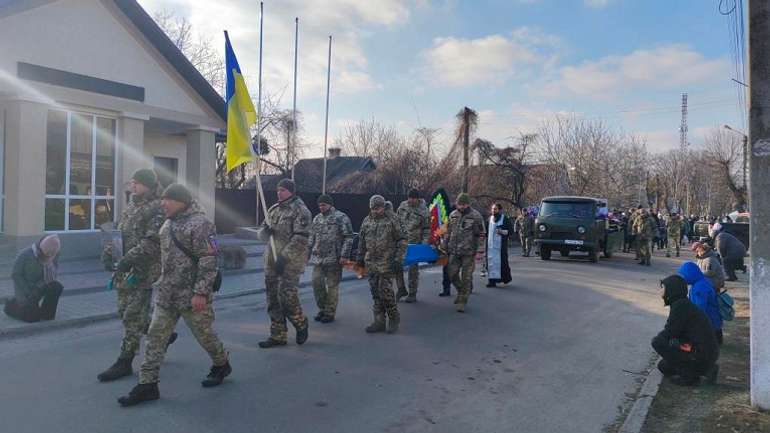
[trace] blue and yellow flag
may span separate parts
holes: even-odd
[[[250,127],[256,123],[257,115],[243,77],[236,57],[231,45],[227,31],[225,31],[226,45],[226,73],[227,77],[226,94],[227,122],[226,159],[228,172],[244,163],[252,161],[257,155],[252,146]]]

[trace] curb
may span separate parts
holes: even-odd
[[[57,329],[64,329],[84,326],[90,324],[119,318],[117,312],[112,312],[77,318],[55,321],[39,322],[16,328],[6,329],[0,329],[0,340],[7,339],[13,337],[25,336],[44,332]],[[233,299],[241,297],[264,293],[266,288],[257,288],[255,289],[247,289],[232,291],[221,294],[216,294],[214,300],[220,300]],[[341,278],[340,282],[353,281],[360,280],[356,275],[349,275]],[[307,281],[299,284],[297,288],[306,288],[312,286],[312,281]]]
[[[658,356],[645,381],[626,419],[617,433],[639,433],[643,426],[652,403],[657,393],[663,377],[659,370],[654,366],[657,362]]]

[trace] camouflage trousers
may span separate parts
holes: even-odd
[[[671,235],[668,236],[668,240],[666,250],[668,255],[670,255],[672,251],[672,246],[675,247],[675,250],[678,255],[680,252],[680,240],[681,236],[677,233],[674,233],[673,236]]]
[[[415,264],[408,267],[408,294],[416,294],[417,292],[419,280],[419,266]],[[399,290],[406,287],[403,272],[400,272],[395,274],[396,285]]]
[[[390,319],[399,319],[399,314],[392,284],[393,275],[389,273],[369,273],[369,281],[373,302],[373,311],[375,323],[384,323],[386,314]]]
[[[449,260],[448,267],[449,276],[458,293],[455,303],[463,304],[467,304],[472,288],[472,284],[473,272],[475,268],[475,259],[474,255],[466,255],[462,256],[452,255]]]
[[[213,305],[209,302],[205,310],[196,313],[191,309],[180,310],[173,308],[167,308],[156,305],[154,310],[145,348],[145,357],[140,369],[139,378],[139,384],[155,383],[159,381],[160,366],[165,356],[168,340],[181,316],[198,342],[211,358],[215,366],[223,366],[227,361],[227,356],[222,343],[213,329],[214,316]]]
[[[319,311],[328,316],[335,317],[339,296],[339,286],[342,274],[342,266],[338,264],[324,264],[314,266],[312,277],[312,281],[315,300]]]
[[[522,250],[522,254],[528,256],[531,254],[532,246],[534,237],[532,236],[528,236],[520,235],[520,241]]]
[[[266,287],[267,309],[271,324],[270,329],[272,340],[286,342],[288,333],[287,320],[298,330],[308,327],[308,321],[302,310],[298,294],[298,288],[301,271],[285,270],[283,275],[279,276],[274,270],[266,267],[265,281]]]
[[[151,312],[152,290],[148,288],[138,288],[126,289],[116,288],[117,296],[118,314],[122,322],[124,330],[120,351],[120,358],[133,358],[139,350],[140,343],[142,336],[146,334],[150,323]]]
[[[652,255],[652,239],[638,239],[638,246],[639,258],[642,260],[649,261]]]

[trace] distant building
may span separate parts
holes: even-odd
[[[175,181],[187,183],[206,206],[209,214],[214,215],[215,134],[225,128],[226,116],[223,99],[204,79],[135,0],[0,0],[0,167],[1,171],[0,222],[3,243],[26,243],[46,232],[62,233],[64,252],[92,254],[98,246],[100,224],[116,220],[125,204],[125,185],[135,169],[146,167],[155,167],[165,184]]]

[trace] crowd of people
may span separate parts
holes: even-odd
[[[294,181],[283,178],[277,188],[278,202],[267,210],[265,220],[257,232],[266,245],[264,272],[270,335],[257,345],[264,349],[288,345],[289,323],[293,326],[297,345],[309,339],[309,320],[301,306],[297,287],[308,263],[312,265],[312,284],[317,310],[314,320],[323,324],[334,322],[339,300],[339,286],[345,266],[367,275],[372,299],[373,322],[364,329],[368,333],[397,333],[401,321],[397,302],[416,303],[419,281],[418,258],[407,262],[407,279],[403,278],[408,245],[432,244],[445,260],[442,297],[451,295],[450,286],[455,285],[454,309],[461,314],[467,310],[476,262],[481,260],[489,288],[512,281],[508,258],[509,237],[518,233],[523,257],[531,256],[535,234],[535,212],[523,208],[512,223],[499,203],[492,204],[487,220],[472,206],[469,194],[459,193],[443,227],[439,231],[424,200],[416,189],[396,208],[379,194],[369,198],[370,213],[361,224],[356,248],[351,218],[335,207],[333,197],[323,194],[316,200],[320,212],[314,218],[303,200],[296,195]],[[219,386],[232,371],[227,350],[213,329],[213,296],[221,283],[215,227],[188,189],[179,183],[161,189],[155,171],[143,168],[134,173],[129,184],[131,198],[118,223],[122,247],[107,243],[101,257],[106,270],[113,272],[111,283],[117,294],[117,307],[124,331],[117,360],[96,378],[103,383],[133,374],[132,363],[146,334],[146,348],[137,385],[117,402],[126,407],[159,398],[159,371],[167,349],[177,338],[175,327],[181,317],[214,364],[201,386]],[[673,308],[666,328],[652,343],[663,358],[660,371],[681,377],[690,384],[700,375],[712,376],[718,350],[722,335],[716,295],[737,269],[744,269],[742,243],[715,224],[712,228],[716,248],[704,243],[693,243],[698,263],[684,263],[677,276],[663,279],[664,301]],[[12,274],[16,290],[14,298],[5,303],[5,314],[26,321],[53,320],[62,286],[56,279],[60,239],[49,234],[19,254]],[[642,208],[612,215],[627,233],[625,249],[634,248],[641,263],[649,266],[653,243],[665,227],[667,255],[679,253],[683,237],[691,232],[691,224],[674,213],[662,217]],[[689,328],[706,324],[686,300],[703,313],[713,328],[710,338]],[[693,345],[697,356],[681,354],[687,344]]]

